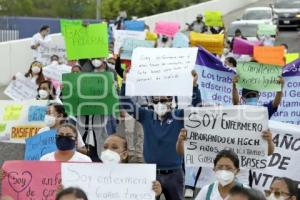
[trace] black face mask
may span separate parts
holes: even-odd
[[[168,39],[167,37],[162,37],[162,42],[165,43],[169,40]]]
[[[56,138],[56,145],[58,149],[62,151],[73,150],[75,147],[75,140],[74,140],[71,138],[67,136],[65,136],[57,135]]]

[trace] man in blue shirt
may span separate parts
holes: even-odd
[[[144,158],[146,163],[157,164],[157,180],[161,183],[166,200],[183,200],[184,178],[182,167],[182,157],[176,153],[176,142],[181,129],[184,127],[184,110],[180,109],[174,109],[173,111],[171,107],[172,103],[172,97],[165,96],[157,97],[152,97],[153,110],[143,108],[133,102],[129,97],[125,97],[125,84],[123,84],[121,91],[121,106],[125,110],[142,124],[144,131]],[[194,78],[193,85],[193,96],[192,105],[196,106],[201,104],[201,97],[197,82],[198,77],[196,72],[194,70],[192,74]],[[126,81],[126,75],[123,75],[123,81]]]

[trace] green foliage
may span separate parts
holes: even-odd
[[[95,18],[96,12],[96,0],[0,0],[0,15],[17,16],[27,16],[50,17],[77,18]],[[132,16],[142,17],[178,9],[194,4],[203,2],[208,0],[137,0],[101,0],[101,4],[99,8],[102,18],[107,19],[115,19],[118,15],[120,10],[126,10],[129,17]]]

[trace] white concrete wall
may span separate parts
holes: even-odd
[[[25,39],[0,43],[0,56],[1,60],[0,69],[0,86],[8,84],[11,79],[13,75],[19,72],[25,73],[28,69],[32,60],[32,49],[31,51],[30,46],[31,38]],[[181,28],[184,29],[186,22],[191,23],[195,18],[197,14],[202,13],[206,10],[216,10],[220,11],[225,15],[234,10],[238,9],[259,0],[214,0],[208,2],[196,5],[178,10],[164,13],[148,17],[142,18],[151,28],[153,30],[156,21],[162,20],[169,21],[175,21],[181,23]],[[59,45],[63,43],[63,37],[59,34],[53,34],[52,37],[54,43]]]

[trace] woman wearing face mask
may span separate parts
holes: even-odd
[[[44,75],[43,77],[42,69],[43,65],[39,62],[37,61],[33,61],[28,71],[24,76],[28,78],[34,83],[38,86],[39,84],[45,80]],[[16,78],[14,75],[13,80],[17,79]]]
[[[47,80],[42,82],[41,82],[38,88],[38,93],[37,100],[46,100],[50,102],[48,103],[58,103],[62,104],[61,100],[54,94],[56,94],[56,90],[51,81]]]
[[[221,150],[223,151],[219,152],[214,161],[214,170],[216,178],[217,181],[209,185],[203,187],[198,195],[195,200],[225,200],[229,198],[229,192],[233,187],[237,185],[242,185],[234,180],[236,176],[240,170],[239,167],[239,159],[237,155],[237,154],[230,150]]]
[[[51,131],[57,132],[58,127],[62,124],[65,123],[68,116],[66,112],[65,111],[64,106],[60,104],[50,104],[48,107],[47,113],[46,113],[44,121],[45,121],[46,127],[43,128],[38,131],[38,135],[39,134],[43,132],[53,130]],[[83,141],[82,137],[79,133],[77,139],[78,139],[77,143],[77,147],[78,151],[83,152],[81,153],[86,153],[85,145]]]
[[[269,190],[265,190],[265,194],[267,198],[267,200],[297,200],[297,190],[298,192],[297,186],[298,186],[296,182],[288,178],[284,178],[286,177],[282,178],[274,178]]]
[[[58,150],[54,152],[46,154],[47,155],[42,156],[40,160],[43,161],[51,161],[70,162],[92,162],[90,158],[87,156],[83,154],[76,151],[76,147],[78,139],[78,132],[75,126],[74,126],[70,124],[62,124],[57,130],[56,141],[56,145]]]
[[[128,161],[128,154],[127,143],[126,138],[121,135],[117,134],[113,134],[108,137],[105,141],[103,146],[104,150],[101,154],[101,159],[104,164],[108,164],[115,163],[113,164],[122,163],[127,163]],[[153,184],[152,188],[156,195],[157,196],[158,196],[162,193],[162,189],[161,185],[159,181],[154,181]]]

